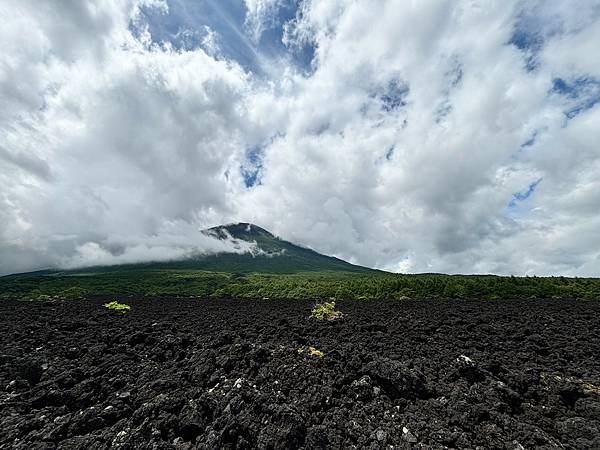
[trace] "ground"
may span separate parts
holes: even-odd
[[[336,301],[336,308],[343,312],[343,319],[319,322],[309,317],[314,301],[237,300],[111,297],[68,301],[26,303],[6,300],[0,303],[0,449],[59,449],[332,448],[565,448],[580,449],[600,447],[600,302],[555,300],[483,301]],[[102,304],[116,299],[133,307],[128,313],[109,311]]]

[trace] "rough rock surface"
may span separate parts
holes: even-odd
[[[97,298],[81,301],[31,304],[6,301],[0,304],[0,449],[59,449],[362,448],[573,448],[600,448],[600,302],[539,300],[519,301],[392,301],[336,302],[345,319],[321,323],[308,318],[313,301],[271,301],[179,299],[119,299],[133,306],[130,313],[114,313],[101,306],[107,299]],[[323,356],[307,350],[311,347],[323,352]]]

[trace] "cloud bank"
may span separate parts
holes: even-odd
[[[598,276],[600,269],[600,59],[595,48],[600,39],[600,1],[569,2],[515,1],[353,1],[331,0],[288,2],[282,0],[206,1],[198,3],[215,14],[195,14],[187,0],[61,1],[48,5],[31,0],[7,0],[0,9],[1,27],[0,85],[0,274],[46,267],[174,258],[196,251],[218,251],[199,229],[237,220],[254,222],[287,239],[357,263],[395,271]],[[236,58],[233,47],[245,54]]]

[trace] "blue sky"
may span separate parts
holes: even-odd
[[[2,10],[0,81],[0,274],[51,266],[67,267],[176,258],[194,253],[224,250],[201,238],[198,229],[235,221],[253,222],[286,239],[356,263],[393,271],[598,276],[600,270],[600,59],[596,56],[600,33],[600,0],[570,1],[508,0],[502,2],[371,0],[90,0],[50,3],[27,0],[5,0]]]
[[[542,180],[541,178],[536,180],[529,184],[526,190],[519,192],[514,193],[512,198],[508,204],[508,208],[516,208],[518,204],[528,199],[532,195],[533,195],[537,187]]]
[[[236,0],[169,0],[168,11],[151,6],[141,7],[141,13],[145,23],[147,23],[154,43],[170,42],[175,48],[190,50],[202,47],[202,38],[206,36],[207,27],[216,33],[220,47],[220,56],[228,60],[234,60],[245,69],[259,76],[265,76],[265,66],[285,57],[287,62],[305,71],[310,71],[310,64],[314,54],[314,48],[310,45],[291,49],[285,46],[282,41],[284,24],[296,16],[298,6],[297,2],[291,1],[282,2],[265,25],[257,40],[250,31],[251,26],[247,21],[247,9],[243,1]]]

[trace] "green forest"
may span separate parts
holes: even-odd
[[[181,296],[224,298],[315,299],[438,299],[502,299],[529,298],[600,299],[600,280],[588,278],[546,277],[508,277],[488,275],[396,274],[381,272],[361,273],[339,272],[305,272],[286,274],[219,272],[191,270],[148,269],[144,270],[120,270],[100,272],[52,272],[5,276],[0,278],[0,297],[24,300],[72,299],[100,295]]]

